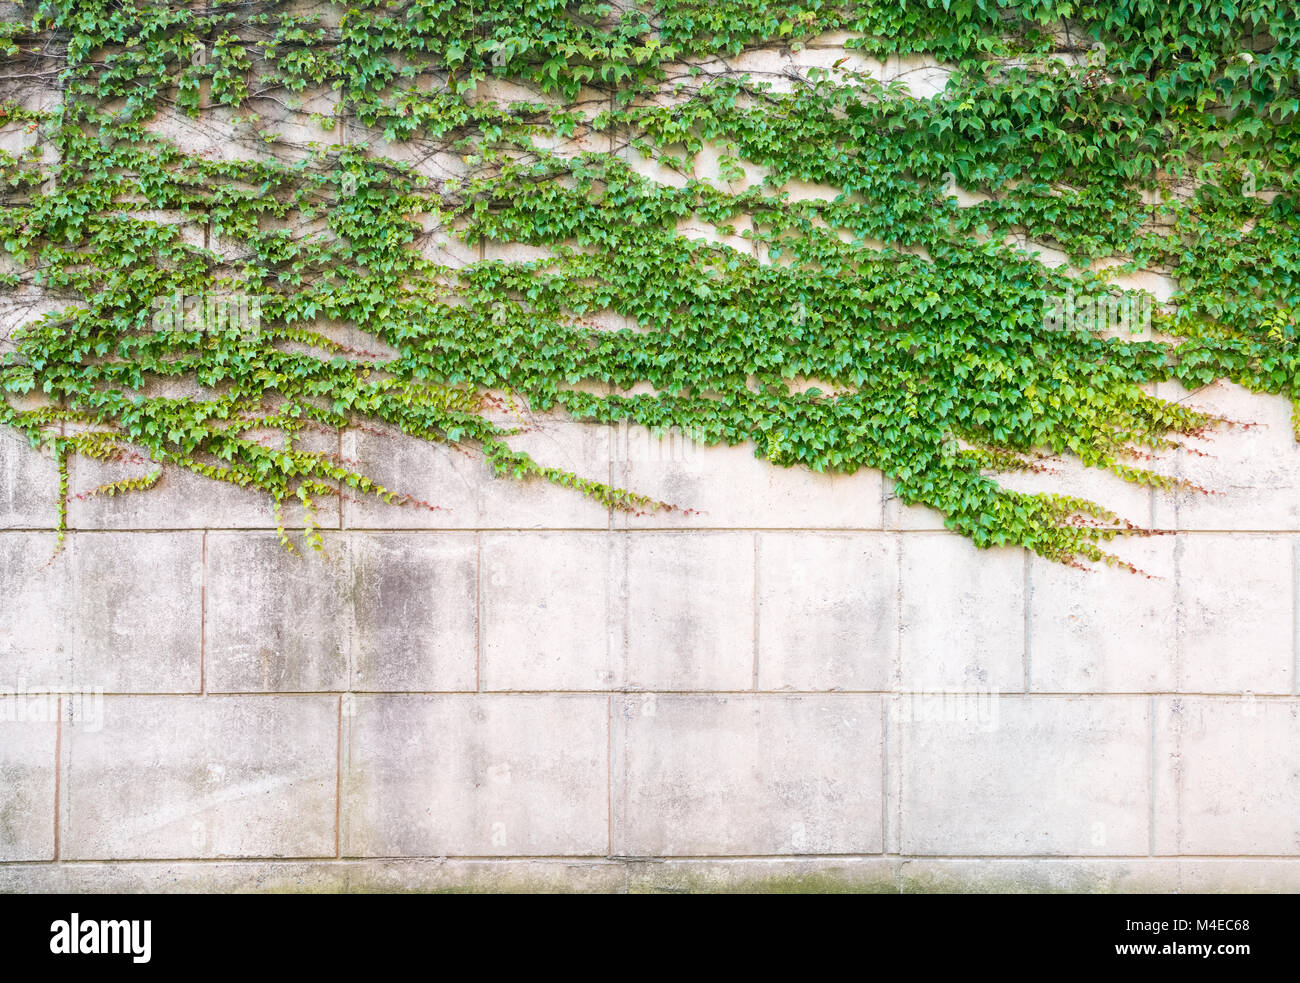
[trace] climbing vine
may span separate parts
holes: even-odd
[[[0,358],[0,422],[51,448],[59,464],[62,526],[70,455],[136,460],[142,472],[96,492],[144,492],[171,466],[300,504],[313,545],[315,503],[345,493],[412,502],[338,454],[307,448],[312,432],[375,425],[480,451],[502,476],[553,481],[617,509],[674,508],[629,490],[585,479],[514,449],[494,407],[502,395],[583,420],[681,429],[704,444],[751,442],[772,465],[848,473],[867,466],[888,475],[902,501],[930,506],[978,545],[1016,544],[1058,561],[1111,559],[1103,544],[1135,529],[1092,501],[1004,488],[997,475],[1061,453],[1152,487],[1178,484],[1143,462],[1216,421],[1151,393],[1167,379],[1195,387],[1221,378],[1298,400],[1296,176],[1300,17],[1280,0],[1061,2],[1054,0],[631,0],[617,4],[547,0],[359,0],[350,4],[57,0],[6,5],[0,25],[0,290],[38,292],[53,308],[12,333]],[[849,54],[821,68],[746,71],[747,51],[794,52],[833,35]],[[927,59],[948,69],[943,91],[925,98],[862,67],[901,58]],[[1178,291],[1164,304],[1118,281],[1141,270],[1173,277]],[[1114,311],[1149,313],[1151,334],[1118,330]],[[1045,266],[1031,244],[1057,249],[1069,262]],[[529,248],[528,259],[493,258],[502,243]],[[483,250],[466,265],[451,261],[452,245]]]

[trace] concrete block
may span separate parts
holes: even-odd
[[[386,139],[382,127],[368,127],[351,115],[346,123],[347,142],[351,145],[365,144],[368,156],[390,160],[409,166],[411,173],[419,175],[436,183],[465,178],[471,171],[463,155],[447,150],[441,142],[426,139],[419,135],[409,140]]]
[[[1225,894],[1300,893],[1300,863],[1297,859],[1197,858],[1178,861],[1181,891],[1190,894],[1221,893]]]
[[[1160,397],[1193,408],[1218,414],[1238,423],[1253,424],[1249,428],[1222,425],[1207,432],[1204,438],[1183,439],[1189,449],[1176,452],[1165,469],[1215,494],[1187,491],[1156,496],[1156,518],[1162,528],[1227,531],[1300,531],[1300,446],[1293,437],[1290,403],[1282,397],[1254,394],[1232,383],[1218,382],[1191,393],[1174,383],[1161,383],[1157,390]]]
[[[682,189],[691,179],[691,160],[683,147],[658,148],[647,157],[639,148],[628,146],[622,150],[622,156],[632,171],[656,183]],[[683,167],[673,166],[662,159],[665,155],[682,161]],[[628,134],[618,134],[624,140],[628,139]]]
[[[1023,687],[1024,613],[1024,551],[1008,548],[979,550],[963,537],[952,534],[911,534],[901,537],[900,687],[906,690],[1018,690]]]
[[[759,858],[660,859],[625,862],[628,894],[897,894],[898,872],[901,863],[897,858],[869,857],[806,858],[801,857]]]
[[[792,60],[802,74],[806,75],[809,68],[820,68],[830,72],[833,77],[842,82],[846,81],[841,73],[861,73],[879,77],[883,68],[880,60],[863,54],[860,50],[839,47],[806,44],[801,50],[792,52]]]
[[[297,157],[305,157],[314,151],[345,143],[348,138],[340,124],[342,115],[341,94],[328,85],[291,94],[273,116],[269,115],[263,102],[257,108],[264,113],[259,126],[260,136],[276,134],[275,147],[280,154],[289,153]]]
[[[226,894],[339,893],[346,889],[347,874],[338,861],[240,861],[174,860],[170,861],[139,861],[128,863],[94,863],[27,865],[7,865],[0,867],[0,892],[79,894],[175,894],[220,893]]]
[[[125,479],[139,478],[159,469],[159,465],[133,452],[119,460],[99,460],[78,454],[69,461],[68,527],[78,529],[276,528],[272,497],[259,490],[209,478],[173,465],[164,467],[157,482],[146,490],[112,496],[96,493],[102,486]],[[214,391],[197,385],[192,379],[175,379],[149,385],[144,394],[152,397],[196,401],[213,399]],[[294,444],[301,451],[337,456],[341,437],[336,430],[307,430]],[[313,499],[314,524],[322,528],[339,528],[340,505],[338,495],[328,494]],[[285,529],[302,528],[307,516],[296,496],[284,504],[282,519]],[[269,447],[283,447],[283,435],[266,429],[247,431],[244,438]]]
[[[692,162],[695,177],[734,194],[757,187],[770,175],[769,169],[743,158],[738,147],[706,141],[695,155]],[[724,180],[722,176],[722,161],[723,157],[730,157],[733,162],[731,166],[739,170],[740,175],[733,180]],[[752,221],[748,215],[740,215],[733,221],[738,231],[743,227],[752,229]]]
[[[594,690],[620,685],[623,673],[623,544],[608,532],[558,532],[484,535],[482,546],[482,677],[484,690]]]
[[[484,261],[498,261],[515,264],[542,262],[560,259],[559,254],[549,246],[536,245],[518,242],[486,240],[481,243],[481,256]],[[563,244],[572,247],[577,245],[576,240],[566,240]]]
[[[755,257],[757,253],[754,241],[743,234],[748,231],[752,232],[752,220],[747,215],[741,215],[724,224],[733,232],[726,232],[722,225],[716,225],[702,217],[692,216],[679,220],[674,228],[678,237],[694,241],[699,244],[724,246],[746,257]],[[730,190],[731,185],[726,185],[725,189]]]
[[[73,630],[72,685],[76,689],[99,688],[109,692],[193,692],[198,683],[202,605],[202,534],[197,532],[165,532],[161,533],[70,535],[65,553],[54,561],[56,565],[66,558],[73,571],[74,589],[68,614]]]
[[[64,734],[62,755],[61,852],[65,859],[129,859],[332,856],[335,852],[338,698],[322,696],[160,697],[124,696],[105,698],[103,731],[93,733],[74,728]]]
[[[1008,696],[996,698],[991,717],[971,712],[951,714],[904,713],[896,725],[891,719],[891,734],[897,734],[901,766],[901,850],[908,855],[1146,855],[1148,850],[1147,780],[1149,770],[1147,700],[1141,697],[1079,698]]]
[[[608,842],[607,773],[608,698],[601,696],[508,695],[490,696],[358,696],[344,744],[342,815],[342,853],[348,857],[605,855]]]
[[[42,449],[33,448],[24,436],[15,431],[6,429],[0,432],[0,529],[56,528],[58,521],[58,470],[52,454]]]
[[[297,18],[310,18],[317,26],[337,29],[341,24],[347,6],[334,0],[287,0],[285,15]]]
[[[58,708],[57,696],[14,693],[12,686],[0,686],[0,795],[0,861],[47,861],[55,858],[55,773]]]
[[[58,149],[51,138],[55,124],[49,123],[30,129],[31,125],[28,121],[11,121],[7,118],[0,128],[0,150],[23,161],[36,145],[44,144],[40,151],[35,152],[35,157],[47,166],[58,160]],[[13,102],[23,109],[39,112],[51,112],[57,108],[63,97],[58,84],[48,84],[44,78],[20,75],[15,79],[0,80],[0,100]],[[10,2],[0,9],[0,21],[8,21],[15,12],[14,20],[25,19],[22,8]]]
[[[491,480],[489,468],[469,451],[463,451],[400,434],[349,430],[343,436],[343,457],[360,463],[352,466],[399,495],[410,495],[433,508],[414,504],[392,505],[349,489],[343,502],[344,524],[349,528],[474,528],[478,517],[479,483]]]
[[[104,461],[78,456],[69,461],[68,528],[93,530],[184,529],[214,528],[223,529],[274,529],[276,524],[272,498],[261,491],[210,478],[170,465],[154,485],[146,490],[113,496],[89,495],[98,487],[121,479],[143,477],[158,467],[151,462]],[[338,528],[340,507],[337,496],[328,496],[314,500],[315,522],[321,529]],[[282,521],[287,529],[300,529],[304,527],[305,514],[296,498],[285,504]]]
[[[602,858],[582,859],[574,858],[412,859],[344,861],[334,866],[340,867],[345,891],[352,893],[535,894],[595,893],[622,893],[625,877],[623,865]]]
[[[492,476],[481,486],[480,523],[484,528],[609,528],[609,510],[597,502],[569,488],[563,488],[541,479],[522,481]],[[610,427],[576,422],[562,415],[525,413],[525,432],[509,439],[511,448],[527,453],[540,465],[567,470],[587,479],[608,483],[610,479]]]
[[[860,36],[857,32],[846,30],[838,30],[826,32],[808,39],[805,43],[807,49],[831,48],[836,49],[843,49],[847,42]]]
[[[1125,893],[1149,894],[1178,892],[1180,883],[1179,863],[1166,859],[1117,859],[1044,858],[1024,859],[1000,858],[919,858],[902,861],[900,875],[901,892],[907,894],[955,893],[970,894],[1070,893],[1075,894]]]
[[[459,228],[443,228],[434,216],[426,213],[422,220],[423,232],[417,239],[415,245],[424,259],[448,268],[453,271],[478,262],[481,257],[480,245],[467,243],[459,234]],[[448,279],[455,274],[444,274]],[[448,286],[454,289],[454,283]]]
[[[572,107],[588,118],[610,107],[610,91],[597,88],[584,86],[579,88],[575,98],[569,99],[554,91],[544,91],[536,84],[520,79],[491,74],[477,82],[475,86],[465,97],[469,104],[496,103],[500,109],[505,109],[512,103],[544,104],[555,107]]]
[[[378,335],[347,321],[316,319],[311,329],[343,347],[350,358],[367,361],[384,361],[399,357],[401,352]],[[333,353],[314,348],[310,350],[318,357],[328,360],[333,357]],[[290,349],[291,344],[283,346]]]
[[[169,894],[213,893],[234,894],[317,894],[416,893],[445,894],[534,893],[620,893],[626,878],[624,865],[604,859],[520,859],[450,860],[443,858],[280,861],[150,861],[127,864],[11,864],[0,866],[0,894],[17,892],[83,894],[128,893]]]
[[[5,592],[5,601],[0,606],[0,684],[17,690],[36,688],[59,690],[70,687],[73,675],[74,625],[69,617],[75,582],[73,569],[66,552],[55,561],[56,539],[54,533],[28,533],[8,532],[0,535],[0,580]]]
[[[844,73],[861,73],[874,78],[888,77],[885,64],[856,50],[836,45],[814,45],[806,42],[800,49],[767,47],[747,49],[707,67],[715,71],[750,75],[753,81],[768,86],[771,92],[789,93],[797,87],[797,78],[806,78],[810,69],[817,68],[830,72],[832,79],[842,84],[848,81]],[[919,96],[929,96],[929,92],[913,92]],[[912,82],[910,77],[904,81]]]
[[[633,447],[645,446],[645,452],[630,452],[625,460],[614,462],[614,481],[621,486],[693,512],[649,512],[643,515],[614,513],[615,528],[833,528],[878,529],[881,523],[881,473],[865,468],[852,475],[818,474],[802,467],[785,468],[754,456],[754,445],[696,447],[689,441],[680,441],[680,451],[638,441]]]
[[[1165,303],[1170,301],[1178,291],[1178,284],[1175,278],[1152,271],[1140,271],[1135,273],[1115,275],[1109,278],[1112,283],[1127,290],[1143,290],[1151,294],[1157,303]]]
[[[478,587],[478,550],[473,533],[428,534],[350,533],[347,540],[351,615],[350,638],[351,688],[360,691],[427,691],[472,690],[476,687]]]
[[[246,107],[206,106],[198,117],[191,117],[179,109],[160,107],[146,125],[146,130],[173,145],[185,154],[218,161],[251,161],[267,159],[274,156],[301,162],[317,151],[346,142],[346,133],[338,124],[340,99],[338,92],[327,86],[292,94],[273,108],[264,100],[257,104],[258,119],[250,123],[242,121],[248,115]]]
[[[810,533],[759,533],[758,538],[758,689],[831,690],[886,690],[892,685],[898,655],[898,537],[881,533],[814,534]]]
[[[324,555],[305,549],[290,554],[272,533],[212,533],[207,540],[207,613],[205,623],[206,685],[210,692],[310,692],[348,688],[348,648],[351,620],[347,562],[339,534],[327,535]]]
[[[882,723],[879,697],[860,695],[785,696],[767,695],[718,696],[645,694],[626,696],[616,704],[613,777],[615,856],[696,856],[878,853],[882,848]]]
[[[1035,556],[1029,556],[1029,687],[1038,692],[1167,692],[1175,688],[1177,662],[1175,544],[1172,536],[1114,541],[1108,548],[1144,572],[1140,576],[1118,568],[1103,567],[1081,570]]]
[[[756,47],[741,52],[727,60],[727,64],[732,72],[753,75],[757,81],[776,83],[793,64],[793,54],[780,48],[760,48]]]
[[[1300,699],[1283,699],[1167,697],[1157,701],[1155,737],[1156,768],[1154,777],[1156,826],[1154,844],[1156,854],[1225,855],[1300,855],[1300,777],[1293,752],[1300,738]]]
[[[1060,250],[1036,241],[1032,240],[1025,236],[1012,236],[1011,238],[1018,249],[1032,256],[1042,265],[1053,268],[1066,267],[1073,271],[1075,270],[1070,265],[1068,254]]]
[[[907,505],[896,495],[894,482],[886,477],[883,481],[883,516],[882,525],[884,529],[894,531],[945,531],[944,516],[936,510],[924,505]]]
[[[1033,494],[1052,493],[1087,499],[1114,513],[1120,518],[1143,528],[1150,528],[1152,520],[1152,492],[1150,488],[1127,481],[1108,471],[1084,466],[1078,459],[1057,457],[1041,462],[1047,470],[1043,472],[1012,472],[995,475],[995,480],[1002,486],[1010,490]]]
[[[752,533],[630,533],[626,540],[626,685],[632,688],[654,690],[748,690],[753,686],[754,628],[754,542]]]
[[[0,865],[0,893],[229,893],[252,894],[289,893],[648,893],[843,894],[946,893],[1294,893],[1300,882],[1300,860],[1293,858],[1150,858],[1096,859],[1062,858],[901,859],[892,857],[681,858],[613,861],[601,858],[395,859],[280,861],[143,861],[126,864],[60,864],[20,862]]]
[[[343,456],[363,462],[362,471],[395,492],[410,495],[437,508],[436,512],[420,506],[390,506],[374,498],[362,499],[350,490],[343,508],[348,528],[609,528],[608,510],[594,500],[540,478],[521,480],[497,475],[474,447],[456,448],[401,435],[385,436],[353,431],[345,434]],[[552,417],[536,417],[531,431],[509,439],[510,446],[529,454],[541,465],[562,468],[596,481],[609,482],[609,429]]]
[[[146,131],[173,145],[183,153],[210,160],[225,161],[255,160],[269,156],[267,146],[260,138],[258,129],[255,125],[233,123],[233,116],[246,114],[242,111],[235,113],[227,107],[212,107],[203,111],[200,117],[193,119],[180,110],[167,107],[158,107],[154,115],[145,125]]]
[[[886,81],[902,79],[912,96],[921,99],[929,99],[945,91],[950,76],[956,71],[953,67],[940,63],[930,56],[890,56],[881,69],[881,78]]]
[[[1293,542],[1285,536],[1179,535],[1178,540],[1179,691],[1188,692],[1235,693],[1291,693],[1294,682],[1293,571]]]
[[[843,193],[843,189],[833,185],[815,183],[799,180],[790,180],[781,185],[780,190],[786,193],[791,201],[807,201],[812,200],[829,202],[833,201]]]
[[[4,295],[0,297],[0,351],[11,351],[18,345],[13,336],[17,331],[40,320],[47,315],[61,311],[73,305],[67,300],[39,286],[25,284],[6,288]],[[7,393],[6,397],[12,405],[21,406],[24,399],[40,396],[42,405],[50,405],[42,395],[34,391],[28,394]],[[24,268],[15,263],[11,257],[5,256],[0,263],[0,271],[9,274],[21,274]],[[6,437],[25,443],[25,438],[12,431],[5,429]]]
[[[573,158],[583,154],[609,154],[612,150],[612,134],[609,130],[599,131],[588,125],[579,125],[571,136],[565,137],[553,132],[533,135],[531,139],[535,146],[564,158]],[[593,102],[588,102],[579,108],[589,120],[598,112],[608,110],[610,103],[606,96]]]
[[[9,592],[0,616],[0,683],[18,687],[117,692],[195,692],[200,685],[201,557],[201,533],[166,533],[69,535],[64,550],[56,556],[53,533],[11,533],[0,536],[0,580]]]

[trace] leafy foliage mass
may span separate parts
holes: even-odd
[[[0,156],[0,276],[8,293],[39,288],[59,305],[15,334],[0,361],[2,422],[67,456],[145,458],[310,506],[348,490],[400,500],[351,461],[303,447],[308,432],[379,423],[417,437],[478,448],[502,475],[559,481],[618,509],[662,505],[532,460],[488,410],[494,392],[587,420],[681,428],[703,443],[752,443],[772,464],[839,472],[880,468],[904,501],[931,506],[978,545],[1018,544],[1057,560],[1099,559],[1126,524],[1087,500],[1006,489],[996,476],[1045,454],[1067,454],[1136,482],[1171,485],[1141,461],[1213,421],[1151,395],[1154,381],[1176,380],[1192,388],[1220,378],[1298,399],[1296,176],[1300,17],[1283,0],[867,0],[630,0],[617,4],[550,0],[360,0],[351,4],[57,0],[6,5],[0,29],[5,150]],[[1173,276],[1179,293],[1155,309],[1155,341],[1112,336],[1086,317],[1052,325],[1044,311],[1069,290],[1081,311],[1132,298],[1113,279],[1143,269]],[[823,68],[749,75],[735,58],[752,49],[797,51],[831,32],[857,56]],[[254,295],[258,325],[156,319],[160,301],[175,296]],[[952,70],[941,94],[922,99],[853,65],[923,56]],[[524,244],[536,258],[451,263],[443,244]],[[1065,253],[1068,265],[1047,267],[1022,246],[1033,241]],[[175,136],[188,119],[215,139],[199,150]],[[100,490],[135,491],[155,483],[152,471]],[[718,173],[697,173],[693,163],[712,147]],[[682,233],[685,224],[717,228],[716,242]],[[953,185],[988,197],[959,208]]]

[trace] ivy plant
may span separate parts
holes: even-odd
[[[479,451],[503,477],[553,481],[620,510],[676,506],[584,478],[513,449],[494,404],[501,394],[582,420],[681,429],[703,444],[749,443],[774,466],[843,473],[880,469],[904,502],[926,505],[981,547],[1013,543],[1058,561],[1112,560],[1105,543],[1138,530],[1090,500],[1010,490],[998,477],[1059,453],[1155,488],[1179,484],[1143,462],[1216,421],[1152,394],[1163,380],[1197,387],[1222,378],[1297,401],[1296,309],[1300,302],[1296,182],[1300,20],[1283,0],[907,0],[640,0],[636,3],[395,0],[318,3],[35,0],[8,4],[1,21],[0,290],[39,290],[57,309],[15,331],[0,358],[0,421],[55,452],[64,504],[70,455],[134,460],[142,472],[96,493],[145,492],[169,466],[264,492],[277,506],[298,502],[314,546],[316,503],[350,493],[411,502],[338,455],[309,448],[309,433],[375,425]],[[930,98],[858,69],[864,59],[920,58],[947,68],[944,88]],[[849,53],[822,68],[743,71],[734,60],[757,48],[779,57],[833,37]],[[453,263],[438,243],[533,246],[531,259]],[[1138,270],[1165,273],[1178,287],[1167,303],[1115,282]],[[1115,311],[1149,314],[1151,333],[1116,331]],[[384,355],[339,337],[340,323],[377,342]],[[1067,262],[1045,266],[1028,244],[1059,250]],[[953,189],[979,194],[962,208]]]

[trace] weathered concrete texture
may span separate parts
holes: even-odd
[[[904,690],[1017,690],[1023,687],[1025,553],[1014,549],[979,550],[962,537],[918,534],[901,538],[900,688]]]
[[[474,688],[476,681],[478,547],[474,535],[454,533],[416,539],[395,534],[352,534],[348,537],[352,587],[351,688],[358,691],[465,690]]]
[[[343,439],[343,457],[362,461],[368,474],[398,495],[409,495],[423,503],[394,507],[372,498],[359,500],[352,492],[344,502],[344,518],[348,528],[409,529],[486,528],[609,528],[609,511],[599,503],[540,478],[523,481],[498,476],[478,452],[397,435],[383,436],[365,432],[348,432]],[[575,471],[588,480],[608,481],[608,429],[542,417],[532,422],[533,429],[509,440],[512,447],[530,454],[539,464]]]
[[[116,692],[196,692],[200,684],[200,642],[202,571],[202,533],[68,534],[64,549],[56,554],[57,542],[53,533],[0,532],[0,581],[6,585],[7,597],[0,609],[0,683],[17,687]]]
[[[625,546],[620,538],[601,533],[484,534],[482,546],[482,683],[487,690],[594,690],[621,685],[623,674],[624,616],[625,608],[622,581]]]
[[[898,538],[876,533],[817,534],[799,533],[760,533],[757,542],[758,656],[757,688],[765,690],[886,690],[892,684],[898,652]]]
[[[14,688],[44,687],[71,688],[73,629],[66,616],[67,597],[74,576],[69,563],[50,563],[57,545],[54,533],[0,532],[0,580],[5,586],[5,601],[0,608],[0,682]]]
[[[1001,697],[995,699],[989,714],[976,702],[951,714],[915,713],[897,724],[902,779],[898,793],[902,852],[915,854],[1016,855],[1147,855],[1149,842],[1148,779],[1150,769],[1147,701],[1139,696],[1104,699]]]
[[[55,826],[54,822],[56,745],[58,721],[58,698],[40,695],[8,694],[0,689],[0,856],[2,862],[54,859],[55,852]]]
[[[345,722],[342,782],[342,849],[344,857],[606,855],[608,846],[607,771],[607,698],[602,696],[504,695],[490,696],[359,696]]]
[[[32,892],[87,893],[294,893],[317,894],[366,893],[620,893],[627,890],[628,870],[623,863],[600,859],[527,859],[495,858],[488,860],[429,858],[425,859],[203,861],[138,862],[128,865],[105,863],[22,864],[0,865],[0,893]]]
[[[613,462],[614,483],[690,511],[652,512],[641,515],[614,513],[616,527],[834,528],[879,529],[881,522],[881,478],[879,472],[865,469],[853,475],[816,474],[803,467],[785,468],[754,456],[753,444],[704,448],[686,442],[646,445],[646,452]]]
[[[637,690],[739,690],[752,688],[754,670],[754,539],[751,533],[712,533],[689,536],[675,532],[629,536],[625,542],[626,616],[626,686]]]
[[[1179,890],[1188,893],[1200,894],[1265,893],[1300,893],[1300,864],[1293,859],[1208,858],[1182,861],[1178,866],[1180,874]]]
[[[69,621],[74,627],[73,680],[74,688],[99,687],[111,692],[148,692],[151,678],[159,691],[188,690],[194,687],[195,642],[200,620],[201,533],[148,533],[137,536],[111,535],[70,535],[67,552],[74,579]]]
[[[334,534],[324,539],[325,553],[294,554],[285,549],[274,534],[244,535],[208,534],[205,636],[206,683],[212,692],[346,690],[348,681],[347,651],[350,628],[346,599],[346,562],[340,555],[342,538]]]
[[[1176,544],[1173,537],[1153,537],[1114,544],[1111,548],[1143,571],[1139,577],[1111,570],[1078,570],[1034,556],[1030,559],[1028,608],[1029,612],[1028,675],[1031,689],[1041,692],[1169,692],[1176,684],[1177,581],[1174,562]]]
[[[346,136],[338,125],[339,94],[328,86],[293,94],[270,109],[263,101],[258,124],[249,123],[247,111],[225,106],[205,106],[202,114],[194,118],[178,108],[160,106],[146,126],[147,131],[191,154],[222,161],[252,161],[276,156],[282,159],[303,160],[312,152],[343,143]],[[254,63],[254,72],[267,66]],[[274,134],[273,145],[265,138]]]
[[[68,728],[63,737],[61,766],[63,788],[60,806],[61,854],[65,859],[91,859],[334,856],[339,699],[326,696],[109,697],[104,700],[102,730]]]
[[[0,576],[10,587],[0,664],[9,685],[179,694],[111,697],[64,718],[59,874],[29,863],[0,868],[0,883],[24,889],[290,890],[897,891],[1283,890],[1295,885],[1294,865],[1267,859],[1300,854],[1290,748],[1295,736],[1292,536],[1195,532],[1122,541],[1115,548],[1146,575],[1106,569],[1085,573],[1008,551],[978,551],[950,533],[854,531],[822,530],[354,530],[325,532],[326,555],[286,553],[271,531],[73,532],[54,564],[51,532],[0,533]],[[24,820],[7,828],[9,865],[53,856],[52,738],[26,734],[5,746],[7,778]],[[186,866],[184,857],[335,858],[339,861]],[[123,866],[79,861],[175,859],[175,863]]]
[[[1149,858],[1116,859],[968,859],[911,858],[900,863],[899,891],[905,894],[938,893],[1168,893],[1180,891],[1184,864]]]
[[[890,57],[884,61],[867,56],[859,51],[844,48],[842,32],[824,34],[821,41],[812,38],[797,51],[787,47],[751,48],[723,59],[706,59],[702,64],[711,70],[747,74],[754,80],[769,84],[774,91],[790,91],[798,84],[796,79],[805,76],[810,69],[817,68],[829,71],[836,80],[842,80],[841,71],[863,73],[884,81],[902,80],[912,95],[921,98],[929,98],[944,90],[950,69],[928,57]]]
[[[1174,454],[1172,473],[1214,494],[1191,490],[1156,498],[1156,521],[1159,527],[1194,530],[1271,531],[1293,531],[1300,528],[1300,446],[1293,436],[1290,403],[1282,397],[1256,395],[1233,383],[1219,382],[1191,393],[1174,383],[1162,383],[1158,388],[1159,397],[1224,417],[1232,423],[1216,427],[1201,438],[1184,441],[1189,449]]]
[[[888,857],[793,857],[787,858],[677,859],[627,860],[538,858],[207,861],[145,861],[128,864],[83,862],[0,864],[0,892],[69,893],[404,893],[761,893],[1081,893],[1293,893],[1300,889],[1300,859],[1136,859],[1002,858],[960,859]]]
[[[1177,609],[1180,615],[1178,655],[1179,690],[1195,692],[1227,692],[1292,693],[1295,681],[1293,538],[1278,536],[1253,536],[1201,535],[1181,538],[1176,553],[1180,569],[1190,574],[1179,578]]]
[[[390,533],[324,533],[324,552],[286,550],[273,533],[209,533],[206,546],[207,615],[205,624],[206,682],[209,692],[259,692],[469,690],[476,687],[477,544],[473,533],[452,533],[408,539]]]
[[[596,532],[484,534],[482,566],[482,688],[490,690],[745,690],[754,686],[754,619],[768,622],[758,659],[759,689],[832,690],[838,689],[879,690],[889,686],[897,650],[897,566],[895,541],[879,534],[761,534],[759,552],[769,549],[766,571],[754,576],[755,539],[748,533],[683,534],[644,532],[613,536]]]
[[[885,894],[897,892],[900,860],[889,857],[780,857],[768,858],[633,860],[626,862],[624,888],[627,893],[657,893],[680,894],[709,893],[799,894],[844,893]]]
[[[12,155],[20,161],[35,160],[46,166],[57,163],[59,155],[58,148],[53,138],[56,124],[48,121],[32,129],[28,121],[15,119],[7,115],[0,127],[0,150]],[[24,109],[39,112],[48,112],[56,109],[62,98],[60,86],[53,78],[44,78],[31,73],[15,73],[0,80],[0,99],[7,103],[12,101]],[[25,14],[13,1],[0,6],[0,21],[27,19],[36,13],[29,9]]]
[[[101,461],[79,455],[69,460],[69,484],[68,523],[70,528],[94,530],[107,529],[132,530],[218,528],[247,529],[275,529],[276,519],[273,500],[261,491],[209,479],[175,466],[166,468],[156,484],[146,491],[110,496],[92,493],[111,482],[143,477],[158,467],[154,464],[122,461]],[[314,501],[312,523],[322,529],[339,528],[341,501],[333,494]],[[302,529],[308,520],[302,505],[295,498],[283,506],[281,521],[287,529]],[[318,445],[303,447],[310,450],[323,449]]]
[[[870,853],[882,850],[882,722],[880,697],[856,695],[798,696],[769,695],[723,696],[645,694],[618,699],[614,719],[614,854],[621,856]]]
[[[1080,461],[1072,459],[1054,458],[1041,462],[1042,472],[1011,472],[995,476],[999,484],[1012,490],[1028,493],[1050,493],[1087,499],[1109,510],[1121,519],[1145,528],[1151,524],[1153,491],[1149,488],[1123,479],[1108,471],[1085,466]]]
[[[58,525],[58,470],[52,455],[32,447],[24,437],[10,430],[0,435],[0,529],[40,528],[51,529]]]
[[[1156,853],[1230,856],[1245,854],[1291,855],[1300,853],[1300,773],[1297,769],[1295,748],[1300,745],[1300,698],[1283,699],[1166,697],[1158,702],[1156,721],[1155,815],[1157,820],[1154,843]]]

